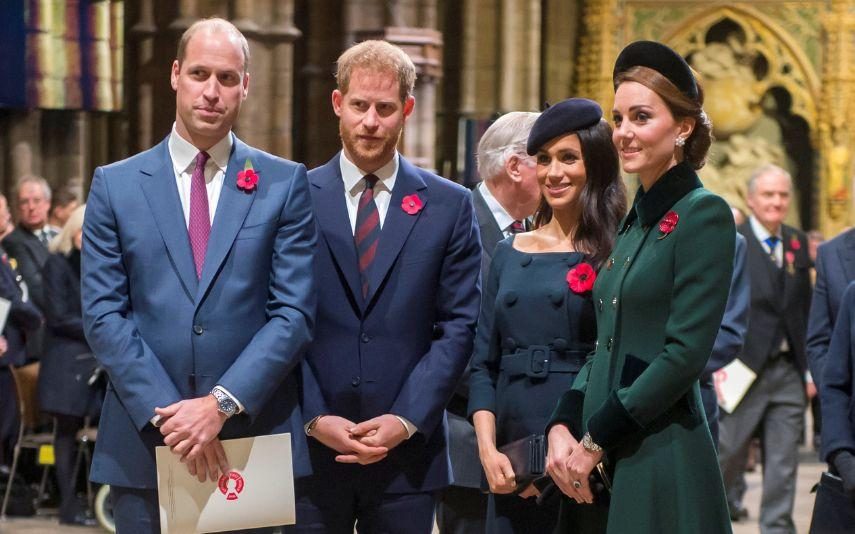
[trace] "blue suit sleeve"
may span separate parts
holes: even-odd
[[[822,456],[826,461],[837,450],[846,449],[855,453],[855,430],[849,417],[853,404],[853,357],[855,357],[855,347],[852,342],[852,334],[853,306],[855,306],[855,283],[851,283],[847,288],[842,299],[838,317],[832,334],[820,384],[820,393],[822,417]]]
[[[100,364],[106,369],[115,390],[138,430],[142,430],[155,414],[154,407],[164,407],[182,399],[181,395],[157,357],[143,339],[132,319],[133,309],[129,298],[128,275],[125,269],[117,221],[112,208],[104,169],[98,167],[93,178],[87,203],[83,235],[81,285],[84,328],[87,339]]]
[[[829,249],[821,244],[818,251],[816,263],[816,280],[811,303],[806,336],[806,347],[807,363],[813,379],[818,388],[821,387],[824,361],[826,359],[832,332],[834,326],[830,300],[828,292],[828,273],[826,269],[827,262],[826,253]]]
[[[736,238],[734,260],[734,267],[727,304],[720,328],[718,332],[710,358],[704,370],[703,377],[708,378],[712,373],[728,364],[738,356],[743,347],[748,327],[750,300],[750,293],[749,272],[746,266],[747,251],[745,238],[737,233]]]
[[[456,385],[470,358],[480,305],[480,280],[481,248],[479,231],[470,194],[461,195],[461,206],[443,261],[435,300],[437,304],[436,321],[442,336],[432,342],[429,350],[412,371],[395,400],[389,413],[403,417],[415,425],[419,433],[429,436],[443,420],[444,410],[454,391]]]
[[[314,273],[314,252],[316,241],[316,227],[313,216],[305,166],[301,164],[293,168],[293,173],[289,178],[290,190],[280,212],[279,223],[274,245],[267,308],[268,321],[255,335],[240,355],[218,382],[240,401],[250,416],[257,415],[284,378],[299,366],[305,350],[312,338],[316,307],[316,297]]]

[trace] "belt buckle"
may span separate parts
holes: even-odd
[[[533,345],[528,348],[530,359],[528,376],[532,378],[545,378],[549,375],[550,360],[549,356],[551,351],[550,347],[543,345]]]

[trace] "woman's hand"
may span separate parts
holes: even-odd
[[[592,471],[602,459],[603,455],[603,451],[595,452],[589,451],[582,446],[581,441],[575,445],[566,465],[566,468],[570,475],[572,481],[571,483],[580,498],[576,501],[593,504],[593,495],[589,483],[589,477]]]
[[[558,487],[564,494],[580,503],[581,497],[578,491],[573,487],[571,475],[567,468],[567,463],[577,442],[570,432],[568,427],[562,423],[551,426],[548,437],[547,472]]]
[[[514,473],[510,461],[506,455],[494,448],[491,450],[478,452],[484,469],[489,486],[491,492],[495,494],[508,494],[513,492],[516,486]]]

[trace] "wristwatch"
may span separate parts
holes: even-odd
[[[581,441],[582,446],[588,451],[594,453],[603,451],[602,447],[597,444],[593,442],[590,433],[586,432],[583,437]]]
[[[210,393],[217,399],[218,405],[218,411],[224,414],[228,419],[235,414],[237,410],[237,403],[224,391],[218,387],[214,387]]]

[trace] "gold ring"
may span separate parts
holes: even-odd
[[[574,482],[573,480],[573,485],[577,490],[582,488],[582,484],[580,481],[576,480]]]

